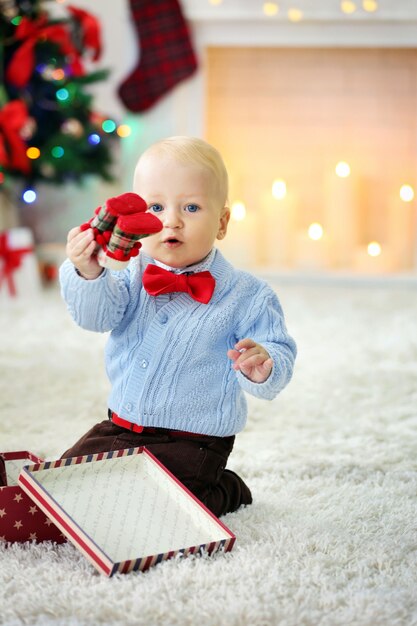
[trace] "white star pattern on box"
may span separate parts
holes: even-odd
[[[23,467],[31,463],[38,463],[42,461],[35,455],[24,451],[6,453],[6,459],[7,485],[0,484],[0,544],[11,542],[41,542],[47,540],[51,540],[62,543],[66,538],[56,527],[52,521],[47,519],[42,510],[37,506],[33,500],[24,493],[18,483],[18,479]],[[0,623],[2,623],[1,614],[0,610]]]

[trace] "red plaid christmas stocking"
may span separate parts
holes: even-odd
[[[118,92],[123,103],[130,111],[139,112],[147,110],[162,96],[172,89],[175,85],[192,74],[197,67],[197,62],[190,38],[189,30],[182,13],[180,5],[178,0],[130,0],[131,10],[140,45],[140,57],[138,66],[120,86]]]

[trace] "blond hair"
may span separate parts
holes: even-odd
[[[142,159],[149,155],[155,154],[163,154],[177,159],[186,164],[200,165],[211,173],[217,188],[218,195],[223,207],[227,204],[228,192],[228,176],[226,168],[222,158],[218,150],[205,141],[196,137],[182,136],[173,136],[161,140],[148,147],[138,160],[137,168]]]

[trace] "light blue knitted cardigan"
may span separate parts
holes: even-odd
[[[111,331],[106,349],[106,368],[111,384],[108,406],[122,418],[143,425],[188,431],[215,436],[230,436],[243,429],[247,416],[247,405],[243,391],[265,399],[273,399],[291,379],[296,351],[295,342],[287,333],[281,306],[273,290],[264,282],[245,272],[236,270],[216,249],[210,269],[216,280],[215,291],[209,305],[196,302],[186,293],[155,297],[149,296],[142,286],[141,274],[151,259],[142,253],[122,272],[105,271],[97,280],[87,281],[80,277],[69,260],[65,261],[60,270],[62,293],[72,317],[82,328],[100,332]],[[260,384],[254,383],[232,368],[232,363],[226,353],[239,340],[248,336],[264,346],[274,360],[273,370],[266,382]]]

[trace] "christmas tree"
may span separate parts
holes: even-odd
[[[68,5],[63,16],[53,18],[45,8],[52,0],[0,0],[0,185],[12,178],[21,178],[25,188],[32,188],[39,181],[58,183],[81,180],[87,175],[96,175],[106,180],[111,180],[111,143],[117,137],[115,121],[93,112],[93,96],[87,91],[91,84],[107,77],[107,70],[88,72],[85,66],[98,60],[101,52],[99,21],[88,12]],[[59,9],[56,1],[53,8]]]

